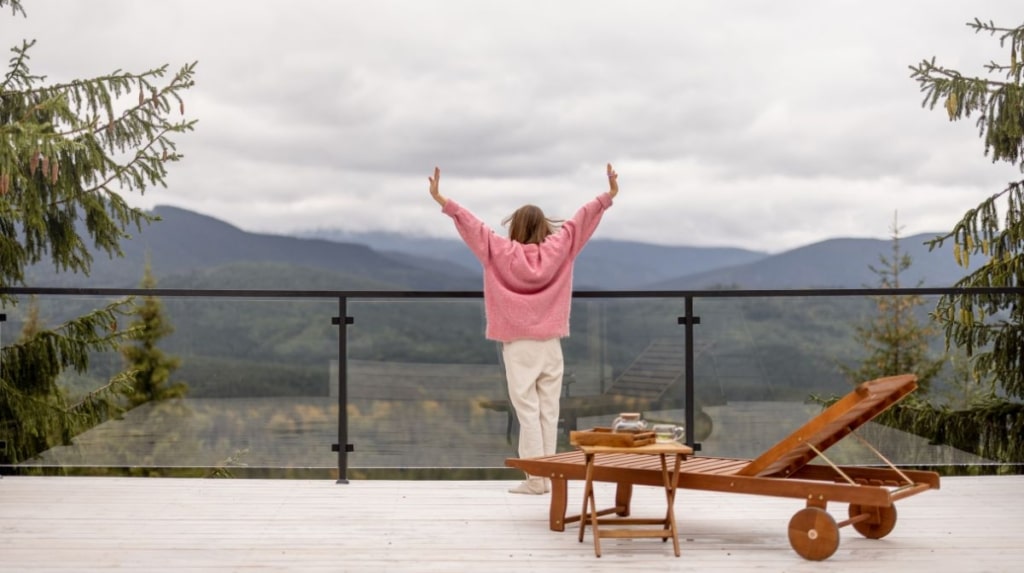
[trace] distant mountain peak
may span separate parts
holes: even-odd
[[[387,231],[361,232],[321,229],[290,236],[248,232],[219,219],[178,207],[159,205],[151,213],[161,218],[121,244],[125,256],[116,260],[95,252],[91,277],[55,273],[41,264],[30,269],[28,283],[33,286],[136,286],[141,278],[147,252],[150,256],[154,273],[158,278],[190,274],[235,264],[221,273],[201,273],[207,277],[229,276],[244,271],[252,280],[251,288],[268,288],[258,277],[298,267],[336,273],[340,290],[346,285],[389,285],[402,290],[465,290],[481,288],[481,265],[453,231],[451,239],[413,236]],[[589,290],[701,290],[726,286],[744,289],[773,288],[859,288],[879,282],[868,266],[878,266],[881,256],[891,256],[891,239],[833,238],[774,254],[729,247],[688,247],[594,238],[581,253],[574,269],[575,288]],[[900,238],[901,251],[911,256],[912,266],[904,276],[906,286],[950,286],[967,273],[955,264],[949,248],[929,251],[925,243],[939,234],[926,233]],[[329,284],[323,272],[314,274],[293,272],[287,280],[271,280],[276,288],[315,276],[317,284]],[[254,272],[252,265],[266,264],[265,272]],[[293,284],[297,291],[309,285]]]

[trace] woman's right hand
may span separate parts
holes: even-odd
[[[617,180],[617,174],[609,162],[607,165],[607,173],[609,184],[609,195],[613,198],[616,196],[619,190]]]
[[[429,190],[432,197],[437,203],[444,207],[447,201],[447,199],[442,196],[439,191],[439,186],[440,172],[439,167],[435,167],[433,177],[428,177],[430,184]]]

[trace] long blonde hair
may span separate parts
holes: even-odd
[[[509,227],[509,239],[525,244],[540,244],[549,236],[557,231],[561,221],[547,218],[539,207],[529,204],[521,207],[503,220],[502,224]]]

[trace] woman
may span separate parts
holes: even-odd
[[[569,320],[572,286],[572,270],[575,259],[598,226],[604,212],[618,193],[617,174],[609,163],[607,169],[609,190],[586,204],[570,219],[558,226],[533,204],[520,207],[505,221],[509,226],[509,238],[500,236],[458,203],[441,195],[439,191],[440,170],[436,167],[430,180],[430,194],[442,207],[442,211],[453,219],[461,237],[483,266],[486,338],[501,342],[510,399],[519,421],[519,457],[524,458],[555,454],[556,448],[563,366],[560,338],[569,336]],[[542,494],[550,490],[544,478],[528,476],[526,480],[508,491],[513,493]]]

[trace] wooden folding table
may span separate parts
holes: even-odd
[[[593,530],[595,553],[596,557],[601,557],[600,538],[660,538],[664,541],[672,539],[675,556],[680,556],[680,550],[674,512],[674,499],[679,477],[679,471],[682,460],[693,452],[692,448],[675,442],[628,447],[593,445],[579,445],[579,450],[585,455],[586,473],[583,506],[580,519],[579,542],[583,541],[588,520]],[[595,457],[600,454],[607,454],[647,456],[659,455],[663,486],[665,491],[667,508],[663,518],[618,518],[602,519],[598,517],[609,512],[597,510],[593,486],[595,462]],[[656,529],[644,529],[630,528],[602,529],[600,525],[660,526]],[[669,472],[667,459],[670,455],[674,461],[672,471]]]

